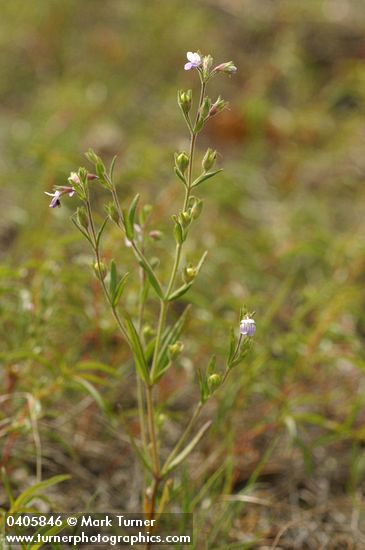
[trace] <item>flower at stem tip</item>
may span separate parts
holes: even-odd
[[[60,198],[66,194],[70,197],[74,195],[76,191],[75,187],[79,187],[81,184],[79,176],[76,172],[72,172],[68,178],[69,186],[54,186],[54,193],[45,192],[45,194],[52,197],[49,207],[52,208],[60,207],[61,203]],[[99,178],[95,174],[87,173],[86,178],[89,181]]]
[[[256,324],[254,319],[250,318],[246,318],[242,319],[240,323],[240,334],[251,337],[255,334],[256,328]]]
[[[191,69],[200,67],[202,63],[201,55],[197,52],[187,52],[187,55],[188,63],[185,64],[184,69],[187,70],[191,70]]]
[[[65,186],[57,186],[54,193],[50,193],[46,192],[44,193],[52,197],[51,203],[50,201],[49,207],[52,208],[60,207],[61,205],[60,199],[62,195],[66,194],[70,197],[71,197],[75,194],[75,190],[73,187]]]

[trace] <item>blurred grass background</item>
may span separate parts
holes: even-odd
[[[220,150],[223,175],[200,189],[205,201],[200,230],[196,231],[187,258],[195,261],[206,247],[210,254],[192,296],[193,306],[181,367],[161,386],[160,397],[171,418],[164,428],[166,442],[173,441],[197,395],[194,369],[205,364],[213,352],[223,360],[227,348],[229,326],[237,324],[237,313],[242,302],[256,311],[257,331],[254,351],[218,396],[207,415],[218,413],[212,432],[191,460],[192,484],[184,471],[175,481],[175,506],[193,507],[206,531],[207,548],[272,548],[279,533],[281,548],[317,548],[332,541],[330,548],[365,547],[363,507],[365,455],[364,327],[365,7],[360,0],[287,0],[123,1],[75,0],[3,3],[0,25],[0,153],[2,214],[0,218],[0,352],[3,401],[0,416],[2,460],[17,491],[32,483],[35,473],[34,423],[30,421],[21,392],[29,392],[35,399],[45,476],[71,472],[74,481],[53,492],[52,499],[60,509],[137,509],[138,473],[117,420],[120,405],[134,415],[129,355],[115,329],[90,269],[91,255],[69,220],[75,203],[64,199],[62,208],[51,212],[43,192],[65,181],[70,171],[87,162],[82,155],[91,146],[106,160],[118,155],[116,174],[122,201],[141,191],[143,203],[154,202],[153,227],[167,232],[152,254],[168,259],[170,217],[180,205],[182,192],[172,174],[173,151],[187,148],[186,130],[176,104],[176,89],[197,86],[196,75],[182,71],[187,50],[211,53],[217,62],[233,60],[239,69],[234,78],[216,78],[209,91],[230,101],[230,110],[212,121],[199,145],[202,154],[208,145]],[[112,408],[113,422],[108,422],[74,377],[79,376],[96,385]],[[118,259],[122,269],[132,269],[133,261],[110,230],[104,255]],[[99,362],[112,368],[115,375],[93,370]]]

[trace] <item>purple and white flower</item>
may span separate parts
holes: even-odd
[[[200,54],[197,52],[187,52],[187,55],[188,63],[185,64],[184,69],[186,70],[190,70],[194,68],[198,68],[202,64],[202,60]]]
[[[253,336],[256,330],[256,325],[254,319],[250,318],[246,318],[242,319],[240,323],[240,334],[250,337]]]
[[[49,207],[52,208],[60,207],[61,205],[60,199],[62,195],[66,194],[70,197],[71,197],[75,194],[75,190],[73,187],[65,186],[57,186],[54,193],[50,193],[46,192],[44,193],[52,197],[51,203],[50,201]]]

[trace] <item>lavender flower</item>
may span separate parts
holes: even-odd
[[[54,193],[50,193],[46,192],[44,193],[52,197],[51,203],[50,201],[49,207],[52,208],[60,207],[61,205],[60,199],[62,195],[66,194],[71,197],[75,194],[75,190],[73,187],[65,186],[57,186]]]
[[[256,325],[254,319],[250,318],[245,318],[241,320],[240,327],[240,333],[245,336],[249,336],[249,337],[253,336],[256,330]]]
[[[193,68],[198,68],[201,64],[202,62],[200,54],[196,52],[187,52],[187,55],[188,63],[185,64],[184,69],[186,70],[190,70]]]

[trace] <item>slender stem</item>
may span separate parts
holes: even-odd
[[[156,512],[156,506],[158,489],[161,481],[161,479],[157,477],[155,477],[153,485],[151,498],[150,501],[150,505],[149,518],[150,520],[155,518]],[[145,550],[150,550],[151,545],[151,541],[150,540],[146,543]]]
[[[189,422],[174,448],[168,457],[161,471],[165,473],[169,465],[172,461],[177,455],[181,449],[186,440],[194,426],[199,416],[203,406],[203,402],[199,402],[199,403],[194,412]]]
[[[145,410],[144,387],[142,381],[137,374],[137,396],[139,419],[142,442],[145,449],[147,448],[147,441],[145,419]],[[143,336],[143,326],[144,304],[144,295],[145,273],[143,268],[140,268],[140,280],[141,288],[139,296],[139,302],[138,325],[138,331],[142,342],[144,341]],[[143,250],[143,243],[142,245],[142,252]]]
[[[184,206],[183,210],[185,211],[187,207],[190,196],[192,183],[193,165],[195,149],[197,137],[198,133],[194,131],[197,123],[199,119],[199,112],[203,102],[206,88],[206,83],[201,78],[201,89],[199,103],[198,108],[196,114],[195,122],[193,130],[191,131],[191,135],[189,153],[189,162],[188,173],[187,186],[185,196]]]
[[[149,385],[146,392],[147,398],[147,412],[149,427],[151,443],[152,451],[152,455],[154,470],[154,474],[155,478],[158,478],[160,474],[160,467],[158,450],[156,432],[155,416],[154,412],[153,399],[153,387]]]

